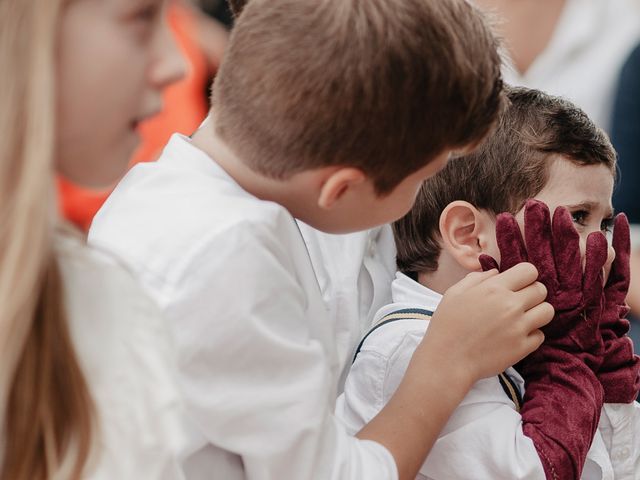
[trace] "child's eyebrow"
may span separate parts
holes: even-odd
[[[590,212],[598,208],[600,203],[594,202],[587,201],[571,205],[565,205],[565,208],[572,210],[584,210]],[[609,205],[605,211],[605,217],[609,218],[614,216],[615,211],[613,207]]]

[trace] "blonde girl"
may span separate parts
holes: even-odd
[[[163,0],[0,0],[0,476],[0,480],[21,480],[99,478],[178,478],[173,442],[179,437],[178,405],[167,365],[171,352],[156,312],[118,263],[86,246],[79,234],[62,225],[56,213],[53,179],[57,172],[80,184],[93,187],[105,187],[119,179],[137,142],[136,124],[160,109],[160,90],[183,74],[182,63],[165,24]]]

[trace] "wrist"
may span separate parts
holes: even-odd
[[[405,377],[407,383],[411,382],[414,390],[430,391],[435,388],[457,405],[481,376],[477,371],[474,360],[452,355],[453,350],[436,342],[430,343],[427,335],[423,341],[416,350],[408,367]],[[427,370],[430,375],[424,375]]]

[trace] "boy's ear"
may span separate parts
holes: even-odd
[[[325,178],[321,186],[320,193],[318,199],[318,207],[325,209],[332,209],[343,197],[348,190],[357,186],[365,182],[367,177],[363,171],[359,169],[351,167],[341,167],[330,171],[329,175]]]
[[[486,253],[490,244],[491,235],[494,235],[490,218],[486,212],[479,210],[467,201],[454,201],[444,209],[440,217],[439,226],[443,247],[456,261],[460,266],[469,271],[476,271],[481,269],[478,258],[481,253]]]

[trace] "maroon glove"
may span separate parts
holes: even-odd
[[[598,368],[602,349],[596,320],[602,304],[602,268],[606,260],[607,249],[606,240],[602,234],[590,235],[587,242],[586,262],[583,274],[578,234],[566,209],[556,209],[552,225],[548,208],[542,202],[528,201],[525,210],[525,223],[526,249],[516,219],[511,214],[500,214],[497,219],[496,234],[501,256],[501,271],[523,261],[533,262],[539,272],[539,279],[548,289],[548,301],[557,309],[553,320],[545,329],[545,341],[541,347],[519,363],[517,367],[527,384],[522,410],[523,432],[533,440],[548,479],[579,479],[599,421],[603,400],[602,388],[592,368]],[[491,257],[481,256],[480,260],[484,270],[497,267],[497,263]],[[589,321],[584,313],[588,310],[593,313]]]
[[[538,279],[547,289],[547,300],[555,309],[554,320],[543,328],[545,344],[552,345],[579,356],[596,372],[602,360],[602,342],[599,332],[599,325],[603,301],[603,269],[607,256],[607,240],[599,231],[588,236],[584,272],[582,268],[579,235],[575,229],[569,212],[563,208],[556,209],[552,225],[548,208],[544,203],[530,199],[525,206],[525,227],[526,247],[515,218],[509,214],[497,215],[496,236],[501,255],[500,270],[504,271],[521,262],[531,262],[538,270]],[[481,255],[480,260],[483,269],[498,268],[496,261],[487,255]]]
[[[629,286],[630,276],[629,260],[630,256],[630,238],[628,221],[624,214],[616,215],[612,244],[616,254],[604,291],[605,301],[600,327],[601,334],[604,344],[603,362],[598,373],[598,377],[604,389],[604,402],[609,403],[631,403],[638,395],[640,388],[640,358],[633,354],[633,345],[631,339],[626,335],[629,330],[629,321],[625,319],[629,309],[625,302]]]

